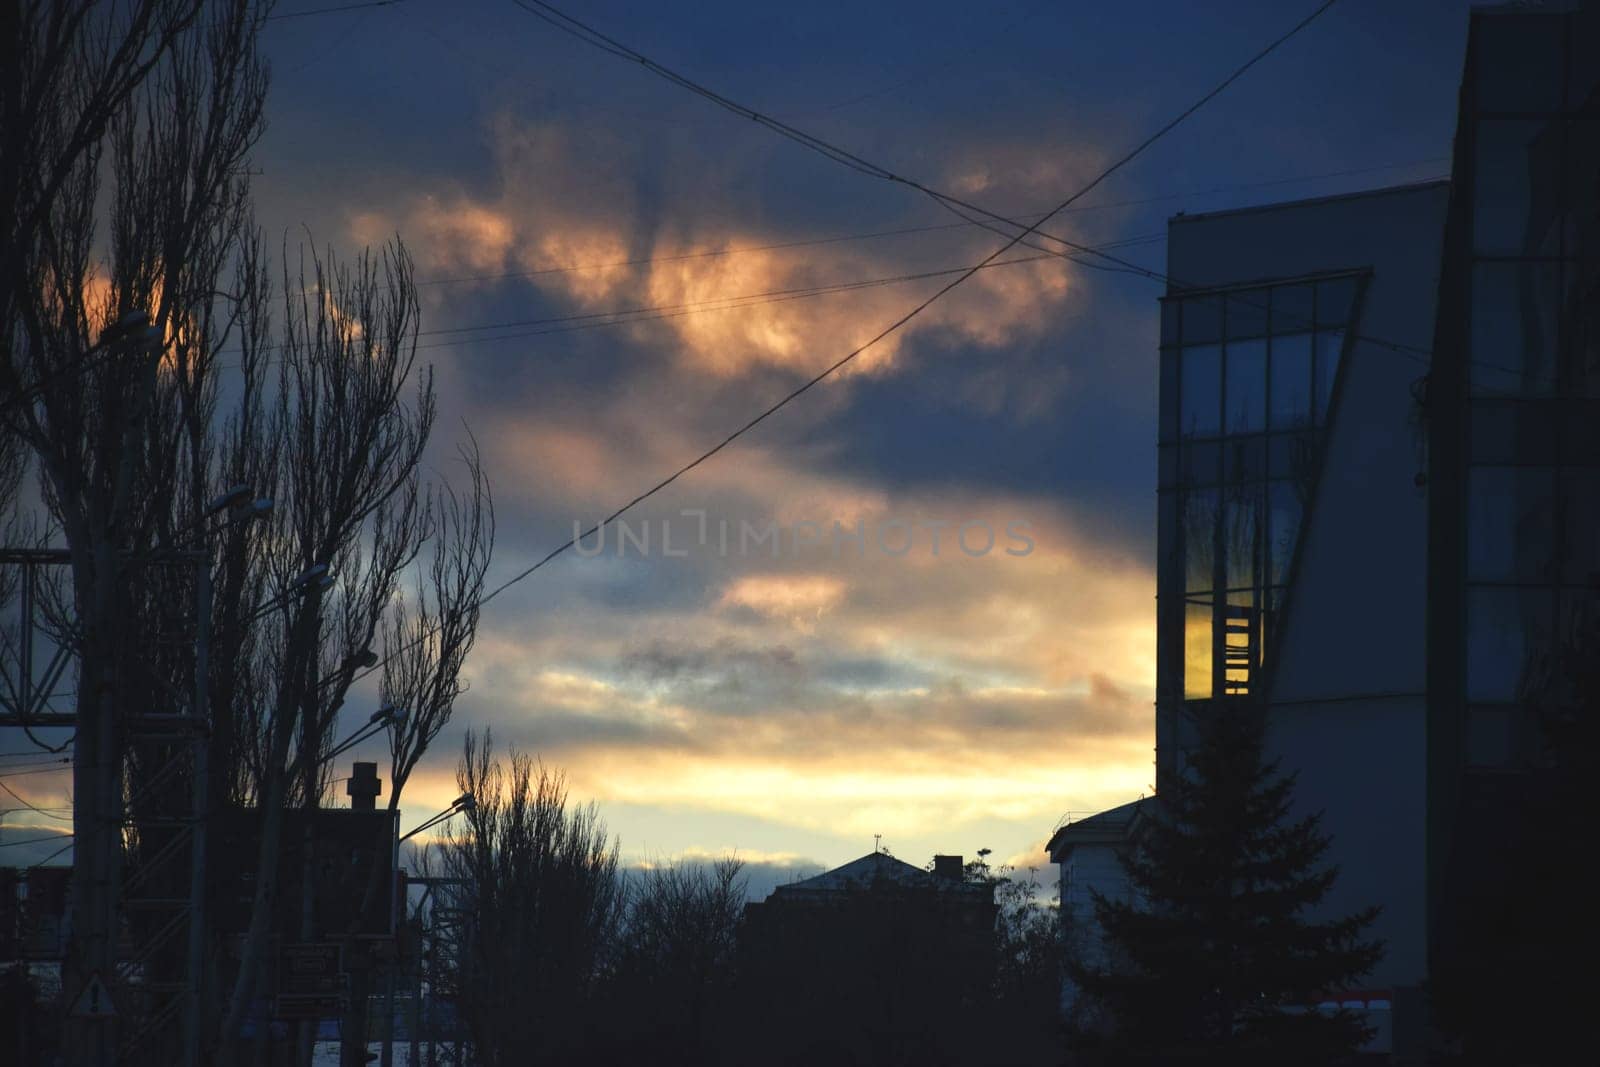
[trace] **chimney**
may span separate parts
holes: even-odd
[[[959,855],[934,855],[934,873],[936,877],[952,881],[959,882],[963,880],[963,857]]]
[[[351,810],[374,811],[377,796],[381,793],[381,782],[377,775],[377,764],[373,762],[354,762],[352,777],[347,780],[347,795],[351,797]]]

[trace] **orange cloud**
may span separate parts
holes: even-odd
[[[641,343],[658,345],[673,365],[724,379],[770,367],[798,374],[812,374],[857,348],[952,278],[948,275],[904,283],[851,288],[826,295],[804,295],[807,290],[975,264],[996,247],[997,237],[978,228],[943,233],[935,249],[907,256],[903,242],[830,245],[825,257],[812,247],[772,248],[793,236],[740,226],[721,215],[722,200],[706,196],[717,216],[697,220],[681,212],[672,228],[651,230],[634,210],[632,193],[610,176],[633,169],[618,163],[632,148],[604,140],[577,144],[564,130],[500,117],[490,127],[502,188],[488,197],[450,189],[351,217],[350,227],[356,239],[370,242],[399,229],[411,242],[426,277],[477,271],[488,285],[511,269],[534,273],[529,282],[584,314],[643,307],[663,309],[625,327]],[[896,366],[907,338],[922,336],[998,350],[1038,335],[1072,298],[1072,267],[1065,259],[1044,259],[986,269],[850,364],[849,373],[886,373]],[[1024,260],[1035,254],[1021,247],[1012,258]]]

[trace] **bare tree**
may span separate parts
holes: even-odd
[[[114,973],[117,899],[126,870],[144,880],[177,831],[160,827],[188,809],[188,772],[161,778],[183,747],[138,731],[145,714],[195,711],[197,564],[210,571],[212,638],[203,684],[212,768],[208,810],[251,805],[262,812],[255,895],[237,967],[212,945],[210,973],[227,994],[207,1011],[215,1060],[227,1060],[261,979],[280,877],[277,861],[285,808],[320,804],[330,786],[327,758],[337,717],[377,643],[394,653],[384,687],[418,706],[395,747],[396,790],[448,718],[473,638],[494,529],[488,485],[472,448],[466,492],[422,486],[418,473],[435,415],[432,373],[415,362],[419,310],[411,259],[400,242],[343,263],[330,252],[285,251],[279,286],[252,218],[246,162],[261,129],[267,77],[255,49],[265,0],[171,3],[8,5],[0,16],[0,334],[0,505],[25,496],[21,457],[29,457],[43,511],[34,531],[58,532],[72,559],[48,617],[78,661],[73,932],[63,983],[70,994],[91,972]],[[112,1029],[95,1022],[68,1042],[73,1062],[110,1062]],[[268,517],[248,523],[249,508],[215,516],[212,502],[238,485],[275,502]],[[399,595],[429,538],[441,539],[409,602]]]
[[[629,878],[626,917],[607,986],[607,1013],[615,1020],[604,1040],[611,1059],[654,1057],[678,1062],[713,1063],[727,1053],[737,942],[738,928],[747,899],[747,882],[740,859],[729,856],[710,864],[686,861],[647,867]]]
[[[453,715],[455,700],[466,690],[460,674],[476,639],[485,579],[494,544],[495,526],[492,496],[476,443],[469,435],[469,442],[459,455],[467,473],[464,496],[446,483],[435,494],[433,552],[428,574],[418,575],[409,600],[399,599],[385,619],[383,630],[384,670],[381,687],[384,701],[405,710],[406,718],[391,727],[391,810],[397,806],[402,790],[416,764]]]
[[[457,772],[458,785],[477,799],[462,828],[442,842],[440,860],[448,875],[462,880],[459,903],[473,925],[460,963],[458,1007],[474,1044],[477,1061],[490,1067],[535,1062],[568,1062],[587,1046],[602,968],[615,941],[624,901],[616,848],[593,806],[569,807],[564,779],[524,753],[511,752],[509,767],[494,755],[492,738],[486,731],[481,741],[469,730]]]
[[[131,680],[145,660],[133,648],[127,581],[153,547],[162,520],[182,515],[170,436],[153,432],[156,416],[196,402],[192,372],[161,357],[213,332],[205,311],[244,196],[243,160],[259,133],[265,79],[253,47],[258,5],[237,2],[200,27],[198,3],[143,3],[118,7],[80,4],[7,6],[0,112],[5,121],[0,179],[0,379],[7,387],[7,430],[23,441],[39,464],[42,497],[71,554],[71,639],[79,664],[75,761],[73,934],[64,967],[64,989],[75,991],[90,973],[113,973],[124,814],[124,754]],[[115,1053],[106,1026],[70,1023],[66,1053],[77,1062],[108,1062]],[[107,165],[114,175],[108,257],[97,244],[101,176]],[[106,332],[113,321],[127,328],[136,312],[149,326]]]

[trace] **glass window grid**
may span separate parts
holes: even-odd
[[[1161,358],[1163,394],[1170,387],[1179,395],[1161,402],[1162,424],[1158,448],[1162,493],[1177,493],[1178,539],[1184,585],[1182,690],[1185,701],[1232,695],[1240,669],[1228,667],[1229,606],[1255,607],[1255,657],[1248,670],[1255,676],[1264,662],[1267,638],[1287,596],[1287,566],[1276,585],[1272,487],[1293,484],[1294,478],[1269,476],[1313,458],[1322,427],[1326,425],[1334,401],[1333,384],[1348,345],[1349,327],[1364,278],[1353,273],[1163,301]],[[1227,566],[1221,508],[1212,522],[1211,589],[1195,589],[1187,570],[1187,533],[1182,500],[1194,490],[1217,489],[1236,486],[1253,497],[1259,531],[1252,566],[1258,579],[1252,586],[1229,585],[1224,572]],[[1266,341],[1263,430],[1228,433],[1228,347],[1231,342],[1259,338]],[[1273,339],[1290,336],[1309,338],[1309,420],[1282,427],[1273,426]],[[1182,363],[1187,348],[1218,347],[1218,433],[1184,436],[1179,421],[1183,414]],[[1192,612],[1209,604],[1211,611],[1209,643],[1212,649],[1210,681],[1204,688],[1191,684],[1191,666],[1197,664]],[[1186,345],[1185,313],[1193,300],[1204,301],[1202,340]],[[1308,309],[1288,313],[1280,325],[1273,313],[1277,293],[1310,298]],[[1256,444],[1264,457],[1258,473],[1241,467],[1236,457]],[[1237,304],[1247,308],[1244,329],[1238,329],[1229,309]],[[1304,500],[1293,522],[1296,548],[1304,519]],[[1276,465],[1280,449],[1302,461]],[[1315,472],[1304,468],[1294,472],[1307,481]],[[1321,366],[1334,351],[1332,367]],[[1238,604],[1246,596],[1259,603]]]
[[[1571,19],[1586,17],[1576,12],[1551,12],[1529,11],[1512,17],[1494,14],[1494,34],[1478,34],[1478,52],[1474,73],[1476,114],[1481,117],[1536,117],[1560,114],[1578,116],[1594,113],[1584,107],[1597,87],[1596,76],[1600,71],[1592,57],[1580,53],[1580,35],[1572,32]],[[1563,57],[1559,74],[1549,65],[1532,72],[1506,67],[1505,60],[1531,55],[1548,55],[1558,38]],[[1511,99],[1497,99],[1503,87],[1483,85],[1483,79],[1500,72],[1513,76]],[[1529,45],[1528,38],[1546,37],[1543,45]]]
[[[1595,575],[1580,581],[1569,571],[1573,527],[1566,517],[1572,498],[1564,489],[1570,474],[1592,475],[1600,466],[1600,458],[1578,426],[1580,420],[1593,425],[1599,412],[1580,399],[1588,390],[1576,362],[1568,308],[1561,306],[1555,323],[1555,381],[1531,383],[1532,389],[1506,388],[1508,373],[1490,368],[1477,371],[1480,361],[1511,366],[1510,359],[1468,349],[1474,400],[1468,415],[1469,471],[1482,467],[1538,468],[1554,471],[1556,490],[1549,571],[1554,580],[1494,580],[1470,575],[1466,582],[1469,611],[1475,589],[1513,591],[1548,598],[1542,636],[1557,642],[1570,639],[1574,612],[1593,612],[1600,604]],[[1558,200],[1543,254],[1526,255],[1478,248],[1478,235],[1473,235],[1468,307],[1478,304],[1471,288],[1480,280],[1476,264],[1554,264],[1558,273],[1555,291],[1565,297],[1574,278],[1593,271],[1578,265],[1600,254],[1600,250],[1579,247],[1569,226],[1574,210],[1575,143],[1587,137],[1590,153],[1600,132],[1595,114],[1577,111],[1573,85],[1564,87],[1564,108],[1525,110],[1479,107],[1473,121],[1536,120],[1561,123],[1560,151],[1553,186]],[[1515,714],[1519,701],[1476,699],[1471,650],[1471,620],[1462,620],[1463,666],[1469,713],[1509,712],[1512,718],[1504,765],[1467,751],[1463,759],[1476,769],[1501,769],[1521,762],[1529,752],[1528,724]],[[1511,419],[1494,427],[1504,437],[1491,447],[1479,434],[1507,415]],[[1460,516],[1464,538],[1468,533],[1469,506]],[[1532,659],[1552,650],[1533,647],[1524,651]]]

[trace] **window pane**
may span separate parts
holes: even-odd
[[[1501,769],[1510,765],[1516,751],[1514,730],[1516,709],[1515,705],[1477,705],[1469,707],[1467,713],[1465,753],[1468,766],[1489,769]]]
[[[1269,582],[1274,585],[1286,585],[1301,522],[1302,509],[1300,495],[1290,482],[1273,482],[1269,487]]]
[[[1185,588],[1191,592],[1202,592],[1214,589],[1216,582],[1214,563],[1216,527],[1218,517],[1219,493],[1213,489],[1189,492],[1184,497],[1182,532],[1185,560]]]
[[[1163,349],[1160,354],[1159,411],[1159,421],[1158,439],[1164,443],[1178,438],[1179,352],[1175,349]]]
[[[1266,438],[1258,436],[1225,440],[1223,444],[1225,461],[1224,482],[1231,485],[1262,481],[1266,475]]]
[[[1176,346],[1180,343],[1180,317],[1181,301],[1164,298],[1161,302],[1161,330],[1160,343],[1163,347]]]
[[[1326,331],[1316,334],[1315,372],[1316,376],[1316,417],[1319,423],[1326,423],[1330,408],[1344,343],[1344,331]]]
[[[1271,341],[1271,397],[1269,424],[1272,429],[1292,429],[1309,427],[1311,423],[1312,401],[1312,338],[1310,334],[1292,334],[1273,337]]]
[[[1185,348],[1182,352],[1181,383],[1181,434],[1186,437],[1218,435],[1220,428],[1221,393],[1221,348],[1215,344]]]
[[[1540,13],[1513,17],[1494,18],[1492,32],[1474,34],[1476,97],[1479,110],[1522,112],[1559,110],[1562,102],[1563,52],[1562,34],[1565,20]]]
[[[1243,433],[1258,432],[1265,429],[1265,403],[1267,343],[1264,339],[1228,343],[1226,349],[1226,377],[1227,433]]]
[[[1566,581],[1579,584],[1600,583],[1600,470],[1591,469],[1562,471],[1562,494],[1565,513],[1563,555],[1563,576]]]
[[[1213,486],[1219,482],[1219,472],[1218,467],[1221,445],[1215,441],[1201,443],[1187,443],[1182,446],[1180,465],[1180,476],[1184,485],[1191,486]]]
[[[1600,191],[1594,176],[1600,172],[1600,121],[1588,119],[1567,123],[1566,166],[1562,229],[1563,253],[1568,258],[1595,255],[1595,248],[1585,246],[1592,222],[1600,211]]]
[[[1185,638],[1184,699],[1210,699],[1213,695],[1213,607],[1209,601],[1197,602],[1189,600],[1185,608]]]
[[[1262,584],[1261,579],[1262,526],[1260,521],[1262,498],[1258,485],[1243,490],[1235,489],[1226,491],[1222,536],[1226,589],[1254,588]]]
[[[1272,291],[1272,329],[1274,334],[1310,332],[1315,326],[1313,297],[1314,287],[1309,284],[1277,286]]]
[[[1269,295],[1267,290],[1249,290],[1228,295],[1226,303],[1227,323],[1227,335],[1230,339],[1263,337],[1267,334]]]
[[[1253,691],[1257,670],[1261,662],[1259,638],[1260,620],[1254,591],[1247,590],[1228,593],[1223,611],[1224,694],[1235,696],[1248,695]]]
[[[1545,395],[1556,386],[1556,311],[1559,298],[1559,264],[1534,262],[1502,263],[1476,264],[1473,274],[1469,376],[1475,393]]]
[[[1470,420],[1471,459],[1473,463],[1495,465],[1551,465],[1557,461],[1557,421],[1545,403],[1538,401],[1486,399],[1472,402]]]
[[[1185,344],[1214,343],[1222,340],[1222,299],[1219,295],[1193,298],[1183,301],[1182,316],[1182,339]]]
[[[1567,406],[1563,413],[1561,444],[1563,462],[1572,465],[1600,466],[1600,405],[1592,401],[1582,401]]]
[[[1535,120],[1488,120],[1477,123],[1473,225],[1475,250],[1480,254],[1499,255],[1554,256],[1559,254],[1555,222],[1561,166],[1561,124],[1557,121]]]
[[[1593,49],[1571,48],[1568,55],[1569,67],[1567,93],[1567,102],[1571,110],[1593,114],[1600,110],[1600,53]]]
[[[1553,473],[1546,468],[1476,467],[1469,470],[1467,555],[1469,580],[1505,581],[1550,579],[1554,550]]]
[[[1511,701],[1516,699],[1535,658],[1547,648],[1553,601],[1550,589],[1469,586],[1467,600],[1467,651],[1466,678],[1467,698],[1471,701]]]

